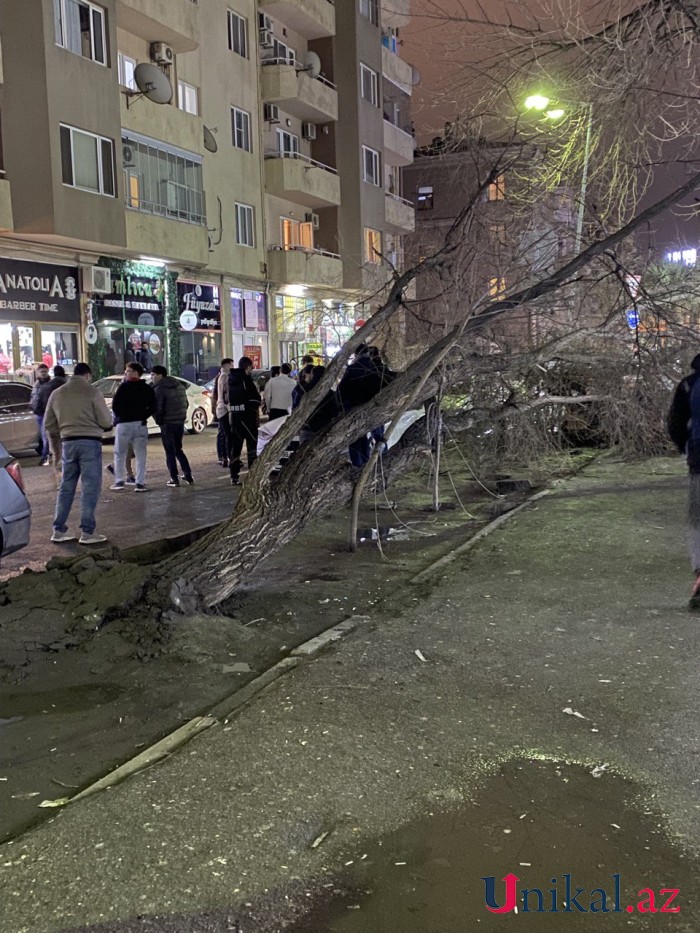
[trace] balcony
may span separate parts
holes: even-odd
[[[413,67],[383,45],[382,48],[382,71],[383,75],[395,84],[399,85],[409,94],[413,85]]]
[[[336,31],[335,8],[331,0],[268,0],[263,0],[260,5],[260,10],[281,21],[284,25],[308,39],[315,39],[325,37],[334,36]]]
[[[267,194],[313,208],[336,206],[340,205],[340,181],[337,171],[298,153],[286,154],[276,151],[265,154],[265,182]]]
[[[415,142],[412,133],[405,131],[391,122],[384,117],[384,148],[385,160],[387,164],[401,166],[413,163]]]
[[[268,247],[267,258],[268,276],[274,282],[280,284],[299,284],[336,289],[342,288],[343,276],[343,265],[339,256],[329,252],[298,247],[286,249],[276,246]]]
[[[316,123],[323,123],[338,120],[338,97],[335,85],[320,76],[314,78],[307,72],[298,70],[299,65],[292,65],[279,59],[263,62],[262,75],[262,98],[267,103],[277,103],[287,113],[301,120]]]
[[[4,176],[4,172],[0,169],[0,231],[12,231],[14,227],[11,197],[10,183]]]
[[[385,192],[385,221],[387,226],[391,232],[401,234],[413,232],[415,229],[415,212],[413,203],[389,192]]]
[[[186,0],[117,0],[116,7],[118,27],[149,42],[164,42],[173,47],[176,53],[191,51],[198,47],[198,33],[199,5]]]

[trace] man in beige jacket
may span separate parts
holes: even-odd
[[[59,434],[62,442],[62,478],[58,494],[51,541],[57,543],[75,540],[78,536],[68,530],[67,522],[75,496],[78,478],[81,482],[81,511],[79,544],[89,545],[107,541],[106,536],[96,533],[95,510],[101,492],[102,478],[102,434],[112,427],[112,416],[100,391],[90,384],[92,373],[87,363],[77,363],[69,381],[50,395],[46,408],[44,421],[47,434]]]

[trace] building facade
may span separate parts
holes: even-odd
[[[409,112],[412,71],[400,58],[397,33],[408,12],[385,12],[370,0],[261,0],[99,0],[2,0],[0,16],[0,375],[21,376],[42,358],[70,365],[87,355],[101,373],[120,372],[128,347],[147,341],[156,360],[194,381],[206,381],[223,355],[251,357],[259,368],[309,352],[331,356],[370,310],[363,301],[386,281],[389,265],[400,257],[401,235],[413,228],[413,207],[401,199],[401,168],[410,162],[413,148]]]

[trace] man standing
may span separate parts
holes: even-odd
[[[145,373],[151,373],[153,369],[153,356],[148,341],[144,340],[141,344],[141,348],[136,353],[136,362],[140,363]]]
[[[684,378],[677,386],[668,418],[668,428],[671,439],[680,452],[687,455],[689,474],[688,522],[689,523],[688,542],[692,569],[695,575],[695,579],[688,608],[693,612],[700,612],[700,353],[693,358],[691,365],[692,373]]]
[[[44,416],[48,397],[43,398],[43,389],[50,383],[49,368],[44,362],[37,366],[35,374],[36,378],[30,397],[30,407],[35,416],[40,435],[41,453],[40,466],[49,466],[49,440],[44,427]]]
[[[62,443],[62,479],[58,494],[51,541],[57,543],[73,540],[78,536],[68,530],[67,524],[79,477],[81,482],[81,511],[79,544],[88,545],[106,541],[106,536],[96,533],[95,510],[101,491],[102,477],[102,434],[112,426],[112,417],[99,390],[91,385],[91,368],[83,362],[76,364],[73,375],[64,386],[58,388],[51,395],[46,406],[45,425],[49,435],[59,433]]]
[[[248,467],[252,466],[257,456],[258,423],[261,400],[260,394],[251,376],[253,368],[252,360],[247,357],[241,357],[237,369],[230,370],[228,382],[228,392],[231,432],[231,438],[229,466],[232,486],[240,483],[241,456],[243,444],[246,443]]]
[[[141,379],[143,368],[140,363],[134,362],[127,365],[125,369],[125,380],[119,385],[113,399],[112,410],[115,426],[114,470],[115,482],[110,488],[116,492],[125,488],[126,460],[129,444],[133,445],[136,463],[134,491],[139,493],[149,491],[145,483],[148,433],[147,422],[149,417],[155,413],[156,403],[154,389],[146,381]]]
[[[271,421],[289,414],[291,410],[293,393],[298,383],[290,375],[292,370],[288,362],[281,365],[281,374],[269,380],[264,390],[264,398],[269,417]]]
[[[54,368],[54,373],[53,378],[43,385],[40,391],[40,395],[45,410],[51,395],[56,389],[66,384],[67,381],[64,368],[58,363]],[[53,461],[54,472],[57,488],[60,483],[62,456],[60,433],[51,433],[45,431],[46,436],[50,446],[50,450]]]
[[[170,487],[179,487],[178,462],[183,472],[182,478],[187,485],[193,485],[194,482],[189,462],[183,450],[184,427],[188,409],[187,393],[181,382],[175,378],[168,376],[166,368],[156,364],[153,368],[153,382],[156,400],[155,421],[161,428],[161,439],[165,451],[166,463],[170,478],[166,485]]]
[[[212,395],[212,412],[217,419],[218,429],[216,444],[218,462],[223,468],[228,468],[229,462],[230,432],[231,433],[229,417],[228,392],[228,377],[234,361],[230,358],[223,358],[221,362],[220,372],[215,380]]]

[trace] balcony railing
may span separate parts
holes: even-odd
[[[206,226],[206,215],[190,208],[182,208],[157,202],[148,201],[141,198],[135,198],[127,194],[124,199],[127,208],[136,212],[151,214],[200,226]]]
[[[394,193],[387,189],[385,189],[385,194],[386,196],[411,208],[414,208],[414,203]]]
[[[296,60],[291,61],[287,58],[283,57],[263,59],[261,63],[263,67],[273,65],[282,66],[286,65],[293,66],[298,74],[303,73],[309,74],[310,77],[318,81],[333,90],[337,90],[337,85],[327,79],[323,74],[315,75],[311,75],[308,69],[300,62]]]
[[[287,152],[276,150],[267,150],[265,153],[265,159],[276,159],[283,158],[303,161],[315,167],[322,169],[335,175],[339,174],[337,169],[309,157],[302,153],[296,152]]]
[[[339,260],[341,258],[340,255],[324,249],[318,248],[312,248],[300,245],[288,246],[274,244],[267,247],[268,251],[289,251],[302,252],[311,255],[317,255]]]

